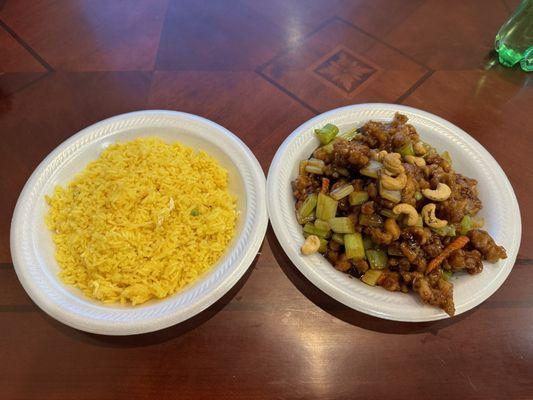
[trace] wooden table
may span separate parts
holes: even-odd
[[[159,398],[194,399],[238,398],[245,399],[350,399],[355,398],[466,399],[533,398],[533,220],[532,173],[533,75],[499,66],[490,50],[495,33],[517,3],[505,0],[309,0],[182,0],[7,0],[0,1],[0,388],[1,399],[146,399]],[[366,102],[395,102],[421,108],[450,120],[479,140],[500,163],[514,186],[522,210],[523,238],[516,266],[504,285],[481,306],[455,318],[432,323],[398,323],[376,319],[348,309],[318,291],[289,263],[269,227],[262,251],[244,278],[221,300],[201,314],[184,323],[153,334],[128,337],[106,337],[78,332],[51,319],[33,304],[18,283],[10,257],[9,240],[10,219],[18,196],[29,174],[53,148],[79,130],[99,120],[128,111],[159,108],[185,111],[208,117],[236,133],[254,152],[266,172],[278,146],[296,126],[318,113],[338,106]]]

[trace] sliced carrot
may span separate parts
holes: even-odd
[[[326,193],[328,192],[329,188],[330,182],[328,178],[322,178],[322,183],[321,192],[325,194]]]
[[[430,261],[426,270],[426,274],[427,274],[438,268],[443,261],[454,251],[462,248],[468,243],[470,239],[466,236],[459,236],[452,242],[447,246],[446,246],[442,252]]]

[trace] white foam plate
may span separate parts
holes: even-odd
[[[461,129],[449,122],[430,113],[409,107],[392,104],[361,104],[336,109],[317,116],[301,125],[283,142],[272,161],[267,180],[267,202],[270,219],[278,241],[293,263],[310,281],[327,294],[349,307],[367,314],[391,320],[406,321],[429,321],[447,318],[447,314],[437,308],[423,304],[416,295],[397,292],[389,292],[379,287],[371,287],[334,269],[321,254],[303,257],[299,252],[303,239],[302,230],[295,218],[293,197],[290,182],[297,177],[299,161],[308,158],[319,143],[313,131],[329,122],[335,124],[343,131],[355,126],[360,126],[367,120],[390,121],[396,111],[406,114],[423,139],[441,151],[448,150],[451,155],[456,171],[478,180],[479,195],[484,206],[480,214],[486,221],[485,227],[498,244],[503,245],[507,249],[508,258],[495,264],[485,263],[483,272],[477,275],[459,274],[453,278],[456,316],[480,304],[500,287],[510,273],[516,259],[521,237],[521,222],[519,208],[513,189],[503,170],[483,146]]]
[[[11,253],[16,272],[22,285],[35,303],[52,317],[70,326],[89,332],[113,335],[136,334],[158,330],[188,319],[206,308],[225,294],[242,276],[253,261],[264,238],[268,221],[265,197],[265,177],[257,160],[245,144],[230,132],[218,124],[198,116],[179,112],[154,110],[129,113],[104,120],[80,131],[56,148],[35,170],[26,184],[17,202],[11,226]],[[162,300],[154,300],[138,306],[106,305],[85,297],[78,289],[63,284],[58,278],[59,267],[54,257],[54,248],[51,233],[45,226],[44,217],[47,210],[44,196],[51,193],[57,184],[65,185],[91,161],[97,158],[104,148],[111,143],[128,141],[143,136],[157,136],[168,142],[178,141],[195,149],[204,150],[216,159],[229,173],[229,190],[238,196],[237,206],[239,213],[236,235],[222,259],[202,278],[181,292]]]

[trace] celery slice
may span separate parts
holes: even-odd
[[[378,270],[372,269],[368,269],[365,273],[361,278],[362,281],[367,284],[371,286],[375,286],[380,278],[382,274],[382,272]]]
[[[330,196],[335,200],[340,200],[349,195],[354,191],[354,187],[353,186],[349,184],[345,184],[338,187],[330,192]]]
[[[314,222],[315,227],[321,230],[327,231],[331,230],[331,228],[328,222],[323,220],[317,219]]]
[[[360,205],[364,203],[368,200],[369,196],[367,192],[365,191],[355,191],[349,194],[349,201],[350,205],[354,206],[356,205]]]
[[[338,202],[327,195],[323,193],[319,193],[318,196],[316,212],[316,218],[327,221],[330,219],[335,217],[337,209]]]
[[[348,217],[335,217],[337,218],[333,218],[328,221],[329,225],[333,231],[333,232],[338,233],[354,233],[355,229],[354,224],[352,219]]]
[[[298,210],[298,215],[300,218],[304,218],[310,215],[314,210],[317,204],[318,196],[316,193],[312,193],[307,196],[302,204]]]
[[[325,145],[331,142],[335,137],[338,133],[339,131],[338,127],[332,124],[328,123],[323,127],[319,129],[315,129],[315,133],[322,144]]]
[[[353,259],[360,260],[365,258],[365,254],[362,237],[361,233],[356,232],[354,233],[344,234],[344,243],[346,255],[348,259]]]
[[[388,261],[388,257],[385,251],[381,250],[377,250],[369,249],[364,253],[366,253],[366,257],[370,266],[370,268],[380,270],[386,268]]]
[[[308,223],[304,225],[303,230],[304,232],[309,234],[319,236],[317,237],[328,238],[331,234],[331,232],[317,228],[312,223]]]

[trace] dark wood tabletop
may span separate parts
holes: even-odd
[[[114,0],[0,0],[0,399],[299,399],[501,399],[533,399],[533,231],[533,167],[533,75],[500,66],[491,50],[495,34],[518,2],[505,0]],[[388,102],[413,106],[437,114],[462,128],[484,145],[502,166],[513,185],[521,207],[523,234],[518,259],[508,279],[494,295],[477,308],[454,318],[430,323],[400,323],[377,319],[352,310],[324,295],[300,274],[283,253],[270,227],[257,259],[239,283],[217,303],[190,320],[156,333],[125,337],[108,337],[81,332],[58,323],[34,305],[18,282],[11,260],[9,235],[12,212],[23,185],[39,162],[55,147],[82,128],[113,115],[141,109],[169,109],[195,113],[213,120],[237,134],[254,152],[266,173],[277,147],[299,125],[314,115],[339,106],[367,102]]]

